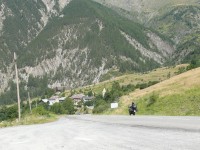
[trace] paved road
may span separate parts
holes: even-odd
[[[71,116],[63,118],[56,122],[39,125],[22,126],[0,129],[0,150],[199,150],[200,146],[200,117],[163,117],[141,116],[99,116],[82,115],[78,116]]]

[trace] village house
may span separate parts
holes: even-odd
[[[42,99],[42,102],[47,103],[50,105],[53,105],[55,103],[60,103],[65,101],[66,97],[63,97],[59,98],[59,96],[52,96],[51,98],[47,99]]]
[[[94,96],[84,96],[83,99],[84,103],[90,101],[94,99]]]
[[[82,101],[84,96],[86,95],[83,94],[75,94],[70,97],[74,100],[74,105],[76,105],[77,106],[79,102],[81,102]]]
[[[60,99],[59,97],[59,102],[64,102],[66,98],[67,97],[61,97]]]
[[[47,103],[48,101],[48,99],[42,99],[42,102]]]
[[[52,96],[52,97],[48,99],[48,101],[49,105],[53,105],[55,103],[59,103],[59,96]]]

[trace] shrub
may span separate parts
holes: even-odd
[[[88,101],[84,103],[84,106],[93,106],[94,102],[93,100],[89,101]]]
[[[6,111],[7,117],[9,119],[13,119],[18,117],[18,106],[17,105],[13,105],[15,106],[8,107]]]
[[[74,103],[72,99],[68,98],[61,104],[63,104],[63,108],[64,108],[67,114],[74,114],[75,112]]]
[[[187,71],[186,67],[179,67],[177,72],[174,73],[178,75],[179,74],[181,74]]]
[[[47,110],[46,111],[44,107],[40,106],[37,107],[32,110],[32,112],[33,114],[38,115],[49,115],[49,112]]]
[[[50,110],[56,114],[65,114],[66,112],[66,111],[63,106],[63,105],[59,103],[55,103],[51,106]]]
[[[13,105],[15,106],[7,107],[2,107],[0,110],[0,121],[6,120],[13,119],[18,117],[18,109],[17,105]]]
[[[146,101],[146,106],[148,107],[152,105],[156,102],[159,97],[159,95],[154,93],[151,95],[150,96]]]
[[[96,104],[93,110],[93,113],[97,113],[95,114],[100,113],[101,113],[108,109],[109,108],[109,104],[107,103],[103,100],[98,100],[96,103]]]

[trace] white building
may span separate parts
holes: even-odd
[[[42,99],[42,102],[46,103],[50,100],[47,99]]]
[[[54,96],[48,99],[49,105],[53,105],[55,103],[59,103],[59,96]]]

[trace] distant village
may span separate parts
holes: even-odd
[[[81,102],[85,103],[89,101],[91,101],[96,97],[92,96],[85,95],[82,93],[78,94],[75,94],[70,97],[73,101],[74,102],[74,106],[79,106],[77,105]],[[46,103],[51,106],[56,103],[61,103],[66,100],[67,97],[62,97],[58,96],[62,93],[59,92],[56,92],[54,96],[51,97],[46,99],[42,99],[42,102]]]
[[[90,102],[95,99],[94,93],[93,96],[89,96],[82,93],[78,93],[80,94],[74,94],[68,98],[71,98],[72,99],[74,103],[74,107],[80,107],[80,103],[81,105],[81,106],[87,102]],[[65,101],[67,97],[64,97],[58,96],[62,93],[59,91],[55,93],[52,97],[40,100],[43,101],[41,102],[48,104],[50,106],[51,106],[56,103],[61,103]],[[111,103],[111,108],[118,108],[118,103],[114,102],[115,103]],[[106,93],[107,92],[105,88],[102,91],[102,97],[104,97]],[[94,110],[94,105],[92,106],[88,106],[86,105],[87,108],[92,110],[93,108]]]

